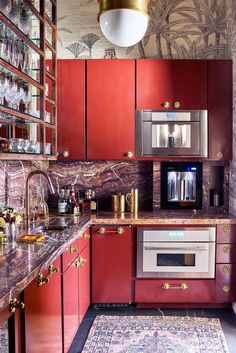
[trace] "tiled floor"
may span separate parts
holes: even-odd
[[[230,353],[236,353],[236,316],[232,309],[227,309],[138,309],[134,308],[118,309],[96,309],[90,308],[87,313],[78,331],[71,347],[69,353],[79,353],[81,352],[89,331],[89,330],[96,315],[158,315],[181,316],[190,316],[215,318],[219,318],[224,332],[229,350]]]

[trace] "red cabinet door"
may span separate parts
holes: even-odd
[[[90,304],[90,248],[88,245],[81,253],[78,259],[79,261],[79,322],[80,324]]]
[[[144,60],[137,60],[137,84],[136,88],[137,100],[137,109],[158,110],[164,110],[165,108],[169,110],[176,110],[175,103],[177,102],[181,104],[177,109],[189,110],[196,109],[207,109],[207,65],[206,61],[196,60],[166,60],[146,59]],[[169,102],[169,106],[165,107],[164,103]]]
[[[172,103],[172,71],[171,60],[142,59],[136,61],[136,96],[137,101],[136,103],[137,109],[158,110],[164,110],[164,102]]]
[[[49,282],[39,286],[37,280],[33,280],[24,290],[25,314],[25,329],[26,353],[49,353],[62,352],[62,324],[61,301],[61,273],[57,272],[50,277]],[[52,264],[60,271],[60,257]],[[44,276],[49,276],[48,269],[42,272]]]
[[[123,227],[114,226],[104,227],[93,227],[92,236],[92,303],[128,303],[132,301],[131,298],[131,228],[127,226]],[[105,233],[99,233],[101,228],[105,228]],[[120,228],[125,232],[119,234],[118,228]]]
[[[65,160],[76,160],[85,159],[85,60],[65,60],[58,60],[57,67],[57,98],[58,142],[58,147],[59,159],[64,160],[63,153],[68,150],[69,155]]]
[[[134,152],[134,127],[135,105],[135,60],[88,60],[87,63],[87,158],[91,160],[96,159],[115,159],[127,159],[127,152],[133,152],[129,155],[132,159]]]
[[[208,60],[208,108],[209,130],[209,159],[217,159],[232,160],[232,60]]]
[[[172,79],[173,89],[173,98],[172,105],[171,109],[175,109],[175,103],[180,103],[179,109],[187,110],[202,109],[207,109],[207,60],[173,60],[171,63],[173,67],[173,75]]]
[[[67,353],[77,331],[79,326],[79,318],[78,314],[79,310],[79,272],[77,268],[77,261],[75,260],[67,269],[63,274],[63,307],[64,325],[63,329],[64,333],[64,352]]]

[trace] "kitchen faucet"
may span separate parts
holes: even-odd
[[[30,187],[29,189],[31,177],[32,178],[35,175],[44,175],[48,183],[49,190],[51,194],[54,194],[55,192],[53,185],[50,178],[49,177],[46,173],[40,170],[37,170],[30,172],[26,180],[26,195],[25,202],[26,214],[27,226],[29,226],[30,222],[30,215],[29,208],[30,210],[29,204],[30,200],[29,199],[29,193]]]

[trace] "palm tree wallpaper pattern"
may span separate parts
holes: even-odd
[[[236,0],[151,0],[148,7],[149,17],[149,24],[145,37],[133,47],[125,48],[115,47],[116,54],[117,58],[156,58],[163,59],[167,58],[194,59],[233,59],[233,119],[234,123],[233,132],[233,160],[231,164],[230,198],[231,208],[236,215]],[[105,49],[110,49],[114,46],[104,38],[97,21],[98,5],[97,0],[58,0],[58,32],[59,36],[58,45],[58,58],[104,58]]]

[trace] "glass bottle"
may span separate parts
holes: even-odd
[[[40,199],[39,203],[37,207],[36,219],[38,220],[43,219],[48,219],[49,217],[49,209],[47,204],[45,200],[45,196],[43,188],[42,187],[40,195]]]

